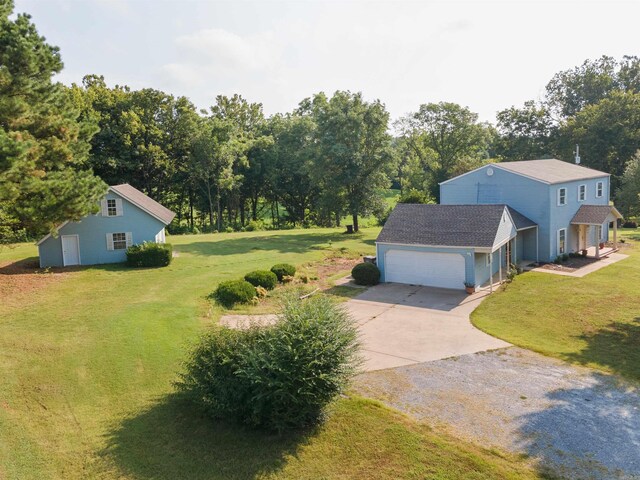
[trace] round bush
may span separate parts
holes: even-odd
[[[244,279],[250,283],[255,287],[259,286],[264,288],[270,290],[274,289],[278,281],[276,274],[270,271],[262,270],[258,270],[246,274]]]
[[[255,287],[250,283],[244,280],[231,280],[229,281],[221,282],[211,296],[220,304],[226,307],[231,307],[238,303],[248,303],[253,299],[256,294]]]
[[[354,279],[355,283],[359,285],[375,285],[379,283],[380,277],[380,271],[376,265],[372,263],[360,263],[355,266],[352,270],[351,274]]]
[[[281,264],[277,264],[271,267],[271,271],[276,275],[279,282],[283,282],[283,277],[288,276],[293,277],[296,272],[296,268],[292,265],[283,263]]]
[[[302,301],[293,296],[285,299],[283,311],[275,325],[268,327],[253,327],[243,330],[218,329],[204,337],[189,359],[179,387],[186,392],[214,418],[234,419],[239,422],[278,431],[305,426],[319,421],[327,404],[346,388],[360,361],[358,354],[357,328],[344,309],[322,295]]]

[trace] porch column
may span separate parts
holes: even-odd
[[[596,239],[595,240],[595,255],[596,259],[600,259],[600,249],[599,247],[600,239],[597,234],[598,232],[597,226],[591,225],[590,224],[590,229],[594,230],[592,233],[592,238]]]
[[[499,250],[499,282],[501,285],[502,281],[502,262],[503,258],[502,249],[503,247],[501,246]]]
[[[618,247],[617,242],[617,225],[618,221],[617,218],[615,218],[613,224],[613,248],[617,250]]]
[[[492,266],[493,262],[492,260],[493,256],[493,252],[491,252],[486,255],[489,255],[489,263],[490,273],[489,278],[490,290],[491,294],[493,291],[492,284],[493,286],[493,277]]]
[[[517,252],[517,236],[512,240],[513,242],[513,260],[514,260],[513,264],[517,266],[518,265]]]
[[[536,224],[536,263],[539,263],[539,228]]]

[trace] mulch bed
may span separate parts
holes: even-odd
[[[570,258],[565,262],[559,265],[552,263],[545,263],[540,265],[540,268],[551,270],[567,272],[573,272],[583,267],[599,261],[599,259],[591,258]]]
[[[45,286],[53,282],[58,281],[67,276],[70,272],[68,268],[63,270],[59,268],[40,269],[37,260],[20,260],[22,261],[0,263],[0,296],[3,304],[9,305],[14,303],[39,290]]]

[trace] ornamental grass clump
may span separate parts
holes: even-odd
[[[318,422],[322,417],[328,403],[344,390],[360,364],[356,326],[344,309],[327,297],[319,296],[302,301],[291,295],[283,300],[283,309],[276,324],[266,327],[253,326],[245,330],[218,329],[206,335],[192,353],[178,387],[186,392],[215,419],[232,419],[241,423],[274,431],[303,427]]]

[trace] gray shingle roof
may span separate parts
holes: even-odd
[[[507,206],[515,225],[517,230],[533,227],[538,225],[537,224],[511,207]]]
[[[140,191],[128,184],[121,184],[119,185],[111,186],[110,189],[132,203],[153,216],[167,225],[172,221],[176,214]]]
[[[616,218],[622,218],[622,215],[613,206],[605,205],[582,205],[578,210],[571,221],[571,224],[578,224],[601,225],[605,222],[610,215],[612,215]]]
[[[605,177],[610,174],[572,163],[563,161],[556,159],[547,159],[543,160],[532,160],[496,163],[491,165],[493,166],[552,184],[594,178]]]
[[[492,247],[506,205],[446,205],[398,204],[391,213],[377,239],[378,243],[395,243],[417,245],[445,246],[458,247]]]

